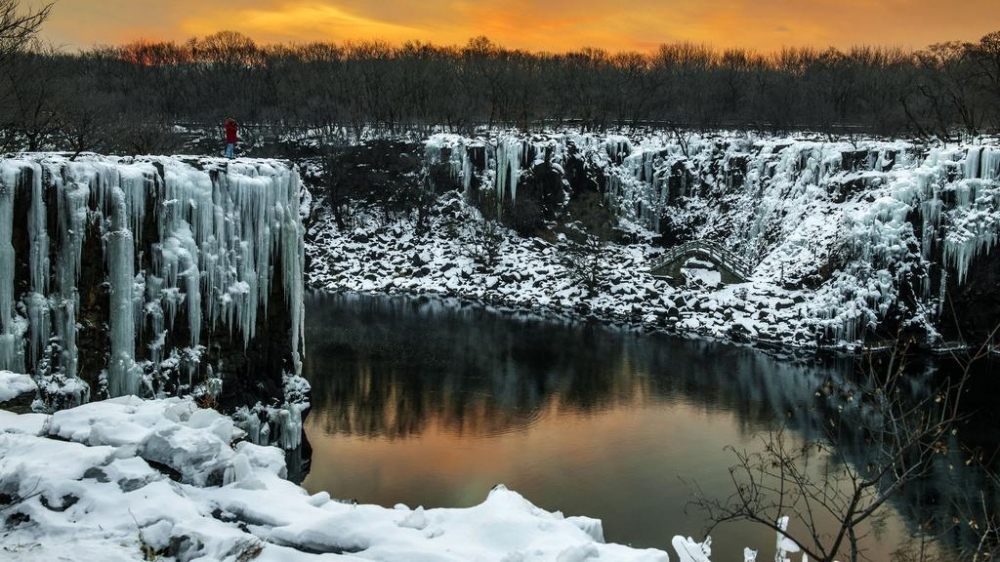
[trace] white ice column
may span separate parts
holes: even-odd
[[[18,167],[4,167],[0,187],[0,327],[3,331],[0,335],[0,369],[9,370],[16,370],[17,343],[13,325],[14,283],[14,273],[15,257],[12,243],[14,194],[21,172]]]
[[[519,179],[523,148],[522,141],[516,137],[508,137],[500,140],[496,150],[496,162],[497,168],[495,189],[499,216],[505,194],[509,188],[511,202],[515,202],[517,185]]]
[[[133,307],[134,271],[134,248],[133,235],[129,228],[128,207],[125,196],[121,189],[115,187],[110,194],[113,200],[111,206],[111,229],[106,235],[107,259],[109,270],[111,353],[108,371],[108,389],[110,396],[114,397],[139,393],[139,379],[134,360],[135,331]]]
[[[82,266],[83,243],[85,238],[88,215],[88,203],[90,196],[89,184],[71,180],[65,181],[56,175],[55,182],[59,237],[55,270],[57,282],[57,294],[50,303],[52,307],[53,323],[62,348],[60,364],[64,375],[70,377],[77,377],[76,313],[79,308],[79,295],[77,286]]]
[[[51,328],[49,303],[46,297],[49,290],[49,251],[50,247],[47,229],[47,218],[41,165],[33,162],[30,167],[32,173],[31,200],[28,217],[29,241],[29,263],[31,287],[32,291],[24,298],[29,320],[30,342],[30,366],[35,367],[41,359],[50,336]]]

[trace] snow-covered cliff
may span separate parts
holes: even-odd
[[[281,396],[282,374],[298,375],[302,348],[303,232],[299,213],[300,187],[297,171],[278,161],[154,157],[116,158],[85,155],[73,161],[58,155],[18,155],[0,161],[0,369],[31,373],[57,387],[77,388],[70,402],[85,401],[89,392],[112,396],[200,391],[238,404],[253,396],[236,396],[262,382],[265,395]],[[241,382],[252,371],[260,374],[262,381]]]
[[[599,192],[623,229],[639,237],[656,235],[668,246],[692,240],[707,240],[734,251],[752,267],[750,282],[809,292],[799,311],[814,340],[825,343],[856,342],[877,329],[914,329],[934,341],[950,299],[967,287],[970,269],[993,249],[1000,233],[1000,147],[983,145],[941,147],[884,141],[833,142],[734,135],[700,136],[663,133],[635,135],[552,134],[529,137],[514,134],[473,139],[439,134],[425,142],[428,165],[446,167],[469,201],[483,200],[482,193],[489,193],[499,212],[510,211],[519,195],[517,186],[552,170],[562,174],[563,206],[587,190]]]

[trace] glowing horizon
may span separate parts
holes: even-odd
[[[505,47],[535,51],[564,52],[589,47],[612,51],[649,51],[664,43],[691,42],[720,49],[741,47],[769,53],[783,47],[848,48],[858,45],[898,47],[909,51],[947,40],[976,41],[989,32],[1000,30],[1000,16],[984,17],[995,14],[995,0],[969,0],[960,9],[942,0],[816,0],[806,3],[787,0],[715,0],[634,0],[627,2],[580,0],[551,0],[542,7],[526,0],[428,0],[418,3],[406,0],[383,0],[377,3],[361,0],[246,0],[230,8],[199,1],[59,0],[41,31],[42,39],[70,50],[142,40],[179,42],[225,30],[238,31],[261,43],[306,43],[318,41],[383,40],[396,44],[412,40],[444,45],[465,45],[471,37],[484,36]]]

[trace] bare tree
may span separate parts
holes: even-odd
[[[694,486],[694,505],[705,513],[710,527],[733,521],[747,521],[759,524],[785,536],[810,559],[829,562],[844,557],[853,561],[865,558],[865,540],[871,526],[886,515],[886,504],[930,471],[934,457],[949,452],[962,416],[958,404],[968,382],[972,363],[988,355],[990,347],[985,344],[976,354],[961,361],[960,371],[924,397],[910,397],[905,389],[911,382],[904,372],[907,345],[899,345],[880,365],[871,367],[865,384],[828,382],[818,389],[815,409],[821,413],[825,430],[823,438],[796,443],[787,436],[784,427],[761,438],[761,451],[733,450],[738,462],[729,470],[734,492],[723,500]],[[789,528],[786,517],[794,523]]]
[[[398,138],[413,132],[425,134],[436,126],[471,135],[479,125],[516,126],[525,131],[573,122],[583,129],[601,130],[610,126],[665,126],[678,130],[726,128],[783,131],[806,128],[820,133],[934,134],[946,139],[961,129],[970,134],[1000,130],[1000,32],[989,33],[977,43],[946,43],[915,53],[863,46],[849,50],[789,49],[770,54],[736,49],[720,52],[699,44],[665,44],[652,53],[610,53],[594,47],[563,54],[534,53],[506,48],[480,36],[461,46],[367,42],[260,45],[238,32],[226,31],[181,43],[141,41],[75,53],[39,52],[31,63],[41,65],[57,58],[60,104],[40,103],[52,90],[0,84],[3,131],[14,147],[31,144],[82,150],[106,146],[155,148],[161,142],[130,142],[116,136],[131,132],[128,127],[96,126],[89,108],[66,116],[64,106],[83,103],[113,109],[112,115],[132,115],[132,121],[161,135],[177,124],[201,132],[218,127],[228,113],[239,117],[257,137],[278,144],[309,137],[326,142],[373,137]],[[25,46],[50,11],[51,3],[31,12],[22,0],[0,0],[0,80],[31,51]],[[47,132],[54,124],[75,129],[57,138]]]
[[[972,44],[958,42],[949,42],[932,45],[917,54],[924,78],[918,85],[919,90],[931,106],[937,121],[940,136],[946,139],[950,138],[950,131],[957,121],[961,125],[965,133],[973,136],[979,133],[984,109],[976,100],[976,79],[975,69],[971,62]]]
[[[573,281],[586,292],[587,298],[594,298],[599,292],[603,285],[607,284],[611,271],[603,256],[604,246],[598,237],[584,234],[585,238],[581,243],[572,243],[567,249],[566,256],[563,263]]]
[[[23,150],[36,151],[49,147],[50,138],[56,130],[58,110],[56,101],[57,91],[57,61],[53,54],[47,47],[38,45],[31,49],[13,54],[5,61],[0,79],[0,89],[3,93],[0,109],[3,117],[3,126],[11,130],[23,140]]]
[[[53,3],[46,3],[35,9],[22,10],[20,0],[0,0],[0,61],[4,60],[12,54],[22,49],[35,37],[41,25],[47,18],[53,6]]]
[[[470,257],[486,270],[491,270],[499,261],[503,245],[506,237],[501,226],[494,220],[477,221],[474,232],[474,243],[469,246]]]
[[[986,107],[992,111],[993,127],[1000,127],[1000,111],[997,110],[997,106],[1000,102],[1000,30],[986,35],[977,44],[972,47],[972,59],[977,69],[976,73],[980,79],[981,87],[993,98],[993,103],[987,103]]]

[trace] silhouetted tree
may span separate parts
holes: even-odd
[[[410,133],[425,134],[436,127],[467,134],[480,126],[517,127],[527,132],[554,125],[574,124],[585,130],[602,130],[614,126],[656,126],[679,130],[730,129],[782,131],[807,129],[831,135],[864,133],[950,137],[957,131],[970,135],[1000,129],[1000,31],[986,35],[977,43],[945,42],[914,53],[875,47],[856,47],[849,50],[798,48],[763,54],[744,49],[715,50],[691,43],[664,44],[652,53],[611,53],[593,47],[562,54],[536,53],[508,49],[480,36],[457,48],[412,42],[396,46],[380,41],[261,46],[239,32],[227,31],[181,43],[145,41],[92,49],[73,54],[37,49],[24,53],[24,42],[0,41],[0,45],[17,45],[0,75],[3,133],[11,148],[51,146],[76,151],[89,147],[165,146],[165,142],[148,142],[154,137],[184,141],[179,124],[216,135],[227,113],[241,118],[247,135],[277,144],[320,133],[328,144],[373,137],[397,138]],[[36,30],[48,10],[30,13],[26,24]],[[18,2],[0,0],[0,14],[17,14]],[[29,75],[54,66],[47,77]]]
[[[34,9],[23,10],[20,0],[0,0],[0,61],[21,50],[35,38],[38,31],[50,13],[54,3],[45,3]]]

